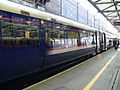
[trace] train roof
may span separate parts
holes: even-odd
[[[29,7],[15,3],[7,0],[2,1],[4,0],[0,0],[0,10],[2,10],[15,13],[20,14],[21,14],[21,11],[25,11],[30,13],[30,15],[29,16],[38,18],[47,20],[51,21],[51,19],[54,19],[56,22],[61,23],[67,25],[69,25],[80,28],[92,31],[95,31],[96,29],[86,25],[80,23],[69,19],[67,18],[65,18],[61,16],[56,15],[42,11]]]

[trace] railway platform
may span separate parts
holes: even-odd
[[[120,51],[112,49],[106,51],[91,58],[81,63],[66,70],[45,80],[37,83],[22,90],[120,90],[120,56]]]

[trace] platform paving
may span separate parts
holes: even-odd
[[[90,59],[89,59],[82,63],[73,67],[73,68],[67,70],[48,79],[33,85],[29,87],[24,89],[25,90],[84,90],[82,89],[87,90],[120,90],[120,51],[112,49],[109,50],[98,55]],[[112,61],[107,65],[103,72],[97,79],[91,87],[86,89],[85,87],[89,84],[90,84],[90,81],[95,78],[95,77],[103,68],[110,60]],[[113,58],[114,54],[116,56]],[[111,57],[113,59],[111,60]]]

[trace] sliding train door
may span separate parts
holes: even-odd
[[[103,33],[103,41],[104,45],[103,50],[107,50],[107,40],[106,35],[107,34]]]
[[[96,42],[97,44],[96,49],[96,53],[100,53],[100,32],[98,31],[96,31]]]
[[[102,32],[98,31],[96,33],[97,40],[96,38],[97,43],[96,52],[98,53],[103,51],[107,49],[106,40],[106,34]]]

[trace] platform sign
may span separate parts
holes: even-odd
[[[116,21],[118,22],[113,22],[114,26],[120,26],[120,21]]]

